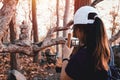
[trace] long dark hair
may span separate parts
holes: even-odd
[[[92,24],[78,24],[74,25],[73,34],[74,37],[78,37],[79,38],[77,35],[80,33],[76,33],[77,28],[78,29],[84,33],[84,37],[82,38],[85,38],[81,40],[83,40],[82,42],[87,46],[87,50],[92,56],[95,62],[94,63],[94,67],[100,70],[102,69],[107,70],[108,70],[109,66],[108,68],[108,64],[110,57],[110,52],[109,45],[106,32],[104,26],[103,22],[102,21],[99,17],[96,17],[95,20],[96,21]],[[73,52],[73,53],[77,53],[76,52],[80,47],[79,45],[79,47],[74,49]]]

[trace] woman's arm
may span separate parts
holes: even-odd
[[[60,76],[60,80],[73,80],[66,74],[65,69],[68,63],[68,61],[66,60],[64,61],[63,61],[61,74]]]
[[[60,78],[60,80],[73,80],[66,74],[65,69],[68,63],[68,60],[66,60],[70,58],[69,57],[72,51],[72,48],[68,48],[67,45],[64,45],[63,52],[63,59],[67,59],[65,60],[63,60],[61,73]]]

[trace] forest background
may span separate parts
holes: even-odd
[[[0,0],[0,53],[1,51],[0,58],[0,67],[1,71],[0,76],[0,80],[6,80],[9,76],[8,74],[9,72],[15,75],[20,75],[11,71],[17,70],[23,74],[28,80],[33,79],[36,75],[40,77],[42,73],[43,75],[42,77],[46,78],[45,74],[46,75],[49,76],[53,75],[53,73],[46,71],[46,70],[45,66],[40,66],[38,65],[43,57],[44,56],[41,57],[42,52],[45,52],[46,49],[50,49],[51,56],[57,53],[57,57],[62,57],[62,45],[57,46],[57,44],[64,44],[65,42],[66,41],[62,38],[67,36],[68,33],[71,32],[70,28],[72,27],[73,21],[72,23],[74,13],[76,10],[74,5],[77,1],[80,2],[80,1],[85,3],[88,4],[87,1],[96,2],[100,2],[95,5],[93,4],[98,10],[99,11],[101,15],[100,16],[104,22],[105,24],[110,43],[113,47],[113,49],[116,48],[114,51],[117,56],[116,61],[120,61],[120,56],[118,53],[120,53],[120,45],[119,47],[120,39],[120,0],[86,0],[85,2],[82,0],[18,0]],[[120,66],[120,62],[116,63]],[[22,53],[20,54],[14,54],[16,53]],[[61,64],[60,61],[57,63]],[[47,65],[47,67],[49,66],[51,65]],[[20,55],[23,54],[24,52],[24,55]]]

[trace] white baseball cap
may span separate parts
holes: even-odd
[[[95,7],[89,6],[82,6],[84,7],[80,7],[76,12],[74,16],[74,24],[90,24],[94,23],[95,19],[94,21],[95,16],[98,16],[98,12],[97,9],[93,8]],[[90,19],[88,18],[90,13],[95,14],[94,18],[92,19]]]

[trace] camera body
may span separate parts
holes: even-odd
[[[78,38],[74,38],[74,36],[71,40],[71,46],[75,46],[73,47],[79,46],[79,39]]]
[[[74,46],[75,47],[79,46],[79,39],[74,37],[71,38],[71,42],[70,46]],[[68,38],[65,39],[68,40]]]

